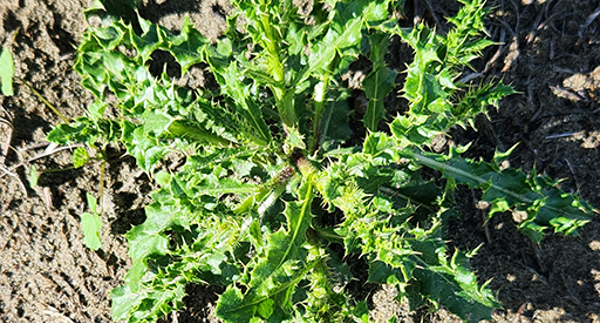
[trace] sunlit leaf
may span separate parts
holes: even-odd
[[[7,96],[11,96],[14,94],[13,89],[14,64],[13,58],[11,53],[8,48],[4,47],[0,55],[0,87],[1,93]]]

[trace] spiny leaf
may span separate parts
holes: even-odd
[[[303,260],[305,251],[303,246],[306,242],[306,232],[311,222],[313,216],[311,212],[310,208],[314,195],[311,184],[307,184],[307,186],[304,190],[304,197],[298,202],[287,203],[285,214],[287,221],[287,231],[279,230],[270,236],[271,242],[269,244],[272,248],[267,251],[267,256],[265,260],[260,262],[255,269],[250,282],[257,286],[267,279],[286,262],[290,261]]]
[[[310,183],[300,192],[304,192],[301,202],[293,202],[287,205],[285,212],[287,220],[287,231],[282,229],[268,236],[268,244],[269,248],[266,252],[266,257],[260,259],[258,263],[251,273],[251,278],[249,282],[250,289],[244,294],[237,288],[229,289],[222,297],[217,306],[217,315],[226,320],[244,322],[249,322],[250,317],[256,313],[264,312],[265,301],[273,304],[272,298],[277,298],[276,314],[285,316],[283,309],[291,306],[289,298],[295,286],[314,265],[302,266],[305,256],[306,231],[313,217],[310,211],[310,207],[314,194]],[[262,318],[276,322],[280,319],[273,320],[270,315]],[[291,271],[304,274],[290,276]]]
[[[441,171],[444,176],[459,183],[483,189],[483,200],[492,204],[491,212],[502,211],[507,207],[497,205],[507,205],[516,210],[526,211],[528,215],[525,221],[519,225],[527,235],[537,242],[541,241],[543,232],[552,227],[556,232],[575,233],[577,228],[581,227],[590,221],[594,213],[594,209],[589,205],[570,195],[566,194],[548,183],[544,178],[529,178],[522,172],[518,170],[500,170],[496,163],[477,162],[456,156],[456,152],[449,156],[430,153],[412,152],[405,153],[418,164]]]
[[[490,290],[485,286],[480,287],[474,274],[470,271],[465,257],[457,251],[449,262],[447,259],[445,242],[441,238],[441,227],[439,222],[434,222],[433,226],[428,230],[417,228],[409,229],[401,240],[403,247],[408,251],[403,254],[396,252],[387,245],[377,246],[383,251],[376,258],[382,262],[374,262],[382,272],[377,273],[371,272],[370,279],[375,279],[379,281],[394,282],[400,286],[402,295],[408,297],[411,309],[415,309],[428,302],[432,302],[437,305],[443,305],[464,320],[471,322],[478,322],[483,319],[490,319],[493,309],[499,305]]]
[[[387,19],[387,7],[390,1],[371,1],[361,0],[359,1],[354,1],[348,4],[340,2],[335,4],[334,18],[323,39],[315,44],[311,49],[306,68],[298,82],[301,82],[312,74],[321,73],[328,70],[336,72],[347,67],[351,61],[359,55],[359,46],[362,36],[362,32],[365,23],[375,23]],[[339,54],[342,63],[338,66],[330,66],[334,59]]]
[[[377,131],[377,125],[385,116],[384,104],[383,100],[392,90],[395,85],[395,80],[397,73],[391,70],[385,66],[384,58],[387,48],[389,42],[388,35],[382,34],[374,34],[369,37],[370,48],[371,52],[371,60],[374,65],[373,69],[363,81],[363,87],[365,94],[369,100],[366,113],[363,120],[367,129],[371,131]]]
[[[149,288],[147,289],[141,289],[136,292],[132,291],[129,285],[120,286],[112,290],[110,294],[112,301],[111,316],[116,320],[124,320],[129,323],[146,323],[155,322],[157,317],[161,317],[170,312],[183,306],[182,300],[185,295],[185,285],[175,281],[169,286],[164,286],[160,289]]]
[[[147,219],[143,224],[136,226],[127,233],[126,236],[129,242],[129,249],[128,253],[132,260],[132,266],[125,279],[131,290],[135,292],[142,278],[148,269],[147,258],[150,256],[158,256],[167,254],[169,249],[169,239],[162,232],[174,224],[185,225],[189,225],[189,219],[181,218],[181,213],[164,204],[164,210],[159,203],[154,203],[146,208],[146,215]]]
[[[338,147],[335,145],[345,142],[353,134],[349,124],[349,118],[351,111],[345,94],[333,92],[330,96],[337,99],[327,103],[324,113],[324,116],[322,120],[321,132],[322,134],[320,140],[323,147],[326,151],[330,148]]]
[[[250,322],[257,314],[261,314],[262,318],[270,322],[282,322],[289,317],[289,313],[291,308],[291,296],[294,290],[300,282],[317,263],[316,261],[308,264],[303,268],[293,268],[294,275],[285,281],[274,281],[275,284],[264,294],[258,295],[251,290],[244,294],[236,287],[230,288],[222,295],[217,304],[216,315],[230,322],[238,322],[243,323]],[[270,307],[267,312],[264,307]],[[266,314],[270,316],[262,316]]]
[[[250,99],[250,95],[249,86],[240,80],[240,75],[242,75],[235,62],[231,62],[227,65],[222,66],[215,63],[214,59],[209,62],[224,92],[233,99],[240,114],[251,126],[257,134],[257,139],[263,144],[267,143],[271,141],[271,136],[261,112],[255,102]]]

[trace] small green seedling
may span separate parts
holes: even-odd
[[[93,213],[85,212],[81,215],[81,224],[84,238],[83,239],[84,243],[89,249],[94,250],[98,250],[102,245],[100,237],[100,231],[102,227],[102,220],[100,216],[97,211],[97,201],[95,197],[88,193],[86,193],[87,204],[90,210]]]
[[[7,96],[11,96],[14,94],[13,89],[14,63],[12,55],[8,48],[4,47],[0,55],[0,93]]]
[[[36,187],[37,187],[39,180],[41,174],[40,173],[35,166],[35,165],[31,164],[30,167],[28,176],[28,180],[30,188],[33,189]]]

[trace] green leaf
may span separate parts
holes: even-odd
[[[98,140],[100,135],[106,134],[107,139],[114,139],[115,129],[115,124],[111,122],[101,123],[97,123],[91,119],[86,117],[81,117],[68,124],[61,124],[55,127],[47,136],[47,140],[61,144],[66,144],[74,142],[79,142],[94,145]]]
[[[172,38],[169,43],[169,50],[180,64],[181,66],[181,73],[185,74],[192,65],[202,61],[202,57],[200,55],[209,42],[206,38],[202,36],[200,32],[194,28],[188,17],[186,16],[183,23],[180,34]]]
[[[129,320],[136,308],[134,304],[138,304],[142,300],[144,299],[144,294],[140,293],[132,293],[127,285],[119,286],[111,290],[110,297],[112,301],[111,311],[111,315],[114,320]]]
[[[92,195],[88,193],[86,193],[86,198],[87,204],[91,211],[95,214],[97,214],[98,213],[97,208],[97,202],[96,198]]]
[[[102,245],[99,233],[102,227],[102,221],[99,215],[86,212],[82,214],[81,219],[81,224],[83,232],[84,238],[83,240],[85,245],[91,250],[95,250],[99,249]]]
[[[77,168],[84,166],[90,159],[90,157],[87,151],[84,147],[79,147],[74,150],[72,157],[74,167]]]
[[[382,284],[393,284],[404,281],[404,277],[400,269],[393,269],[387,264],[383,262],[379,261],[375,261],[369,264],[369,272],[368,281],[373,283]]]
[[[117,287],[111,291],[110,296],[112,301],[111,314],[114,320],[125,320],[128,322],[143,322],[145,323],[156,322],[156,318],[164,317],[166,313],[168,313],[182,307],[182,299],[186,296],[185,289],[185,285],[179,280],[175,279],[167,283],[163,284],[161,289],[148,288],[139,290],[135,292],[130,289],[128,285]]]
[[[239,69],[236,63],[232,62],[224,66],[219,64],[214,60],[210,60],[210,64],[216,74],[217,80],[220,84],[223,92],[232,98],[236,104],[237,111],[251,127],[257,136],[256,139],[261,140],[257,143],[262,144],[270,142],[272,138],[261,111],[254,101],[250,99],[250,93],[249,86],[243,83],[240,76],[244,74]]]
[[[223,293],[217,304],[216,315],[221,318],[227,321],[232,322],[246,323],[251,321],[259,311],[259,308],[263,307],[263,313],[269,314],[269,322],[282,322],[289,317],[290,307],[290,297],[294,290],[300,282],[317,264],[317,262],[312,262],[302,269],[294,268],[294,273],[288,280],[282,281],[269,281],[275,284],[263,295],[257,295],[253,289],[244,294],[236,287],[230,288]],[[269,307],[269,310],[264,310],[264,307]]]
[[[257,313],[262,317],[268,320],[272,315],[274,310],[273,307],[275,302],[271,299],[266,299],[265,301],[261,302],[258,306],[258,308]]]
[[[143,123],[144,131],[150,133],[154,133],[157,137],[168,131],[169,127],[173,121],[171,117],[165,114],[164,112],[156,110],[146,110],[140,117]]]
[[[95,198],[90,194],[86,193],[87,202],[90,209],[93,213],[83,213],[81,217],[81,224],[84,238],[83,239],[84,243],[89,249],[94,250],[99,249],[102,245],[100,237],[100,231],[102,227],[102,221],[99,214],[97,212],[97,202]]]
[[[92,250],[96,250],[100,248],[102,244],[100,237],[100,231],[102,227],[102,221],[97,211],[97,199],[92,195],[86,192],[87,203],[92,213],[83,213],[81,217],[81,223],[84,239],[83,237],[84,243],[88,248]]]
[[[528,217],[520,226],[526,234],[536,242],[540,242],[543,232],[552,227],[555,232],[576,233],[576,229],[591,221],[595,210],[588,204],[554,187],[543,177],[529,179],[522,171],[510,169],[501,171],[496,163],[476,162],[453,155],[447,156],[431,153],[407,152],[406,156],[408,156],[418,164],[441,171],[444,176],[473,188],[481,188],[483,192],[483,200],[492,204],[490,215],[496,212],[506,210],[508,206],[516,210],[527,211]]]
[[[159,144],[158,139],[154,138],[144,131],[144,127],[137,127],[126,139],[126,145],[130,154],[135,157],[138,165],[141,169],[149,173],[153,171],[156,166],[158,161],[166,155],[170,149]]]
[[[40,175],[35,166],[36,165],[30,165],[30,169],[28,179],[29,184],[30,188],[35,189],[33,188],[37,187]]]
[[[249,282],[249,289],[243,294],[236,288],[228,289],[220,299],[217,305],[217,315],[226,320],[238,322],[248,322],[253,314],[261,311],[265,314],[270,314],[266,319],[272,316],[281,317],[289,316],[284,309],[290,309],[290,297],[297,284],[317,262],[302,266],[306,258],[306,232],[313,217],[310,208],[314,195],[311,184],[305,184],[301,190],[302,198],[300,202],[288,203],[285,212],[287,223],[287,230],[282,229],[268,236],[268,248],[251,273],[251,278]],[[276,308],[265,312],[265,308],[272,308],[272,304],[277,304]]]
[[[106,109],[108,105],[102,102],[96,101],[94,102],[88,106],[88,111],[93,119],[97,121],[101,119],[102,119],[104,112]]]
[[[164,211],[159,203],[154,203],[145,208],[147,219],[143,224],[136,226],[125,235],[129,242],[129,249],[128,253],[132,260],[132,266],[125,279],[126,283],[130,286],[131,290],[136,292],[143,276],[148,270],[147,258],[150,256],[159,256],[167,254],[169,249],[169,239],[161,232],[174,224],[186,224],[186,220],[179,217],[181,214],[166,206]]]
[[[324,70],[335,69],[337,66],[330,66],[338,52],[353,57],[358,56],[358,51],[354,48],[360,43],[363,24],[363,18],[360,12],[365,9],[368,1],[363,0],[361,1],[353,1],[351,5],[346,5],[339,3],[336,12],[336,16],[331,26],[328,30],[323,40],[314,45],[311,49],[308,61],[308,68],[303,76],[305,78],[314,73],[322,73]]]
[[[369,100],[366,113],[363,120],[367,129],[371,131],[377,131],[378,124],[385,116],[384,99],[393,89],[395,85],[395,80],[397,73],[391,70],[385,66],[384,57],[387,52],[387,48],[389,41],[389,35],[379,34],[370,35],[369,40],[371,53],[370,58],[374,65],[373,69],[362,83],[365,94]]]
[[[369,312],[368,305],[366,301],[361,301],[355,306],[353,315],[357,320],[358,318],[358,322],[368,323],[370,322],[369,317]]]
[[[493,308],[500,306],[493,301],[493,296],[489,291],[483,290],[475,283],[468,286],[461,286],[449,275],[454,273],[444,268],[429,267],[428,269],[422,270],[415,270],[414,275],[417,280],[414,285],[410,285],[407,289],[413,297],[408,299],[411,303],[411,309],[415,309],[412,304],[422,304],[422,300],[419,299],[417,295],[424,297],[430,297],[446,307],[451,312],[467,322],[472,323],[476,323],[482,320],[488,320],[492,318]],[[483,299],[483,303],[478,301]]]
[[[468,322],[478,322],[483,319],[490,319],[493,309],[499,306],[494,296],[486,285],[478,286],[476,276],[470,271],[467,259],[462,252],[455,252],[449,262],[446,255],[445,243],[441,237],[441,227],[438,222],[428,231],[417,228],[410,230],[415,238],[407,241],[413,251],[412,255],[407,256],[404,262],[413,262],[414,266],[410,272],[412,279],[408,282],[404,294],[408,297],[411,309],[415,309],[427,302],[444,305],[451,312]]]
[[[346,141],[352,134],[352,129],[350,128],[349,119],[351,112],[348,102],[345,96],[339,95],[335,95],[338,99],[328,103],[327,105],[322,122],[322,133],[321,140],[326,150],[329,148],[338,148],[337,145]]]
[[[363,81],[363,86],[368,99],[367,111],[364,117],[363,121],[366,127],[371,131],[377,131],[377,125],[385,116],[384,98],[393,90],[395,84],[395,80],[397,73],[384,66],[382,66],[372,71]]]
[[[4,47],[0,55],[0,77],[1,93],[7,96],[11,96],[14,94],[13,89],[14,64],[13,58],[11,53],[8,48]]]

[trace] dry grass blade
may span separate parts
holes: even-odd
[[[593,13],[589,15],[585,22],[580,26],[579,33],[579,37],[583,37],[583,34],[584,32],[600,14],[600,7],[593,12]]]
[[[0,169],[3,173],[4,174],[0,174],[0,178],[1,178],[5,175],[7,175],[11,177],[16,179],[18,183],[24,194],[25,198],[29,197],[28,191],[20,176],[16,173],[0,165]]]
[[[0,123],[7,125],[8,130],[7,131],[6,140],[4,143],[0,142],[1,145],[2,143],[2,149],[0,152],[0,164],[4,164],[6,159],[12,138],[14,128],[9,120],[2,118],[0,118]]]
[[[6,125],[8,128],[7,132],[6,141],[3,145],[0,157],[0,164],[4,164],[9,150],[12,139],[14,128],[12,124],[12,119],[8,111],[2,107],[0,107],[1,111],[3,111],[5,116],[6,117],[0,117],[0,123]]]
[[[47,310],[44,310],[43,313],[46,314],[54,319],[58,320],[58,322],[74,323],[75,322],[65,315],[61,313],[55,308],[49,305],[47,305]]]
[[[36,96],[50,109],[65,123],[69,123],[69,120],[53,105],[46,99],[31,85],[25,80],[21,78],[20,77],[20,81],[28,87],[34,94]]]

